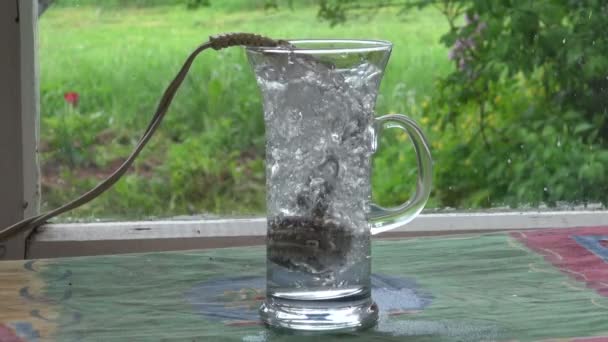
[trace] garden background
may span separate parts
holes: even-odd
[[[130,152],[149,120],[160,96],[191,50],[212,34],[241,31],[258,33],[277,38],[357,38],[390,40],[395,46],[382,83],[376,114],[405,113],[418,121],[429,136],[435,161],[434,187],[428,209],[523,208],[589,206],[605,206],[608,201],[608,24],[608,2],[596,1],[545,0],[541,1],[423,0],[418,1],[296,0],[288,1],[224,0],[54,0],[39,19],[39,46],[41,99],[40,156],[42,173],[43,209],[51,209],[84,192],[112,172]],[[167,114],[166,120],[127,176],[100,198],[70,214],[72,219],[124,219],[194,215],[253,215],[265,212],[264,133],[260,94],[242,48],[201,54]],[[388,131],[374,160],[374,198],[383,205],[394,205],[408,198],[414,186],[416,170],[412,147],[405,147],[406,135]]]

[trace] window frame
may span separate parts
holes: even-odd
[[[1,145],[0,152],[0,188],[4,188],[0,193],[0,227],[4,227],[14,222],[33,215],[39,212],[39,174],[37,156],[39,98],[38,65],[36,45],[37,41],[37,2],[30,0],[21,0],[17,1],[0,1],[0,44],[4,45],[3,60],[0,66],[0,115],[0,135],[10,137],[10,141]],[[26,257],[26,238],[30,232],[23,232],[6,241],[0,242],[0,260]]]
[[[156,220],[152,221],[52,224],[43,225],[26,240],[27,232],[0,244],[0,259],[39,258],[192,249],[264,244],[266,229],[266,218],[226,219],[213,220]],[[0,192],[0,203],[13,203],[0,212],[0,223],[9,223],[39,212],[39,169],[37,157],[37,149],[39,122],[39,81],[37,49],[37,28],[38,8],[36,0],[0,1],[0,36],[7,35],[5,41],[16,43],[19,51],[12,51],[19,57],[10,65],[0,66],[0,73],[9,69],[20,70],[11,77],[0,79],[0,91],[6,92],[19,83],[17,98],[0,103],[0,112],[6,113],[0,119],[20,128],[21,141],[0,150],[0,156],[17,167],[6,179],[17,178],[20,185],[18,190]],[[399,238],[415,236],[486,232],[490,231],[599,226],[608,224],[608,210],[576,209],[572,211],[517,211],[497,212],[493,210],[482,212],[424,213],[407,225],[379,235],[380,238]],[[18,29],[3,30],[12,25],[17,25]],[[10,125],[0,125],[0,134],[5,129]],[[0,164],[0,176],[4,177],[3,170]],[[8,98],[0,96],[0,100]]]
[[[260,245],[265,244],[266,230],[266,217],[254,218],[228,218],[209,220],[194,219],[81,223],[62,223],[50,224],[40,227],[29,243],[28,248],[28,258],[39,258],[163,251]],[[608,223],[608,211],[592,210],[577,210],[575,211],[530,211],[451,213],[423,213],[409,223],[388,232],[378,234],[376,238],[403,238],[440,235],[475,234],[511,230],[522,230],[604,226]]]

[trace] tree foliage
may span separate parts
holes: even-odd
[[[543,0],[539,1],[433,0],[373,3],[354,0],[323,0],[320,5],[319,16],[336,25],[372,6],[375,10],[386,7],[398,7],[401,12],[432,5],[444,14],[451,27],[441,40],[450,49],[448,56],[454,63],[453,72],[437,81],[436,93],[422,114],[431,119],[432,138],[441,140],[434,152],[438,161],[436,177],[436,194],[442,204],[453,207],[541,204],[608,202],[608,24],[608,3],[601,0]]]

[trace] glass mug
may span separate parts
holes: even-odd
[[[268,225],[267,240],[267,297],[260,309],[261,318],[268,326],[299,330],[349,330],[372,326],[378,319],[378,308],[371,298],[371,274],[370,236],[405,224],[419,214],[429,197],[432,177],[432,160],[428,144],[422,131],[416,123],[404,115],[392,114],[374,118],[374,108],[380,82],[392,48],[390,42],[366,40],[294,40],[291,47],[247,47],[247,54],[263,96],[266,137],[266,168]],[[409,201],[395,208],[383,208],[371,203],[371,158],[376,150],[378,136],[383,128],[398,128],[408,133],[417,153],[418,176],[415,194]]]

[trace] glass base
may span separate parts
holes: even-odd
[[[351,331],[364,329],[375,325],[378,319],[378,307],[370,297],[348,300],[344,298],[337,300],[309,301],[297,300],[289,300],[273,297],[268,297],[260,308],[260,315],[263,322],[271,327],[304,331]]]

